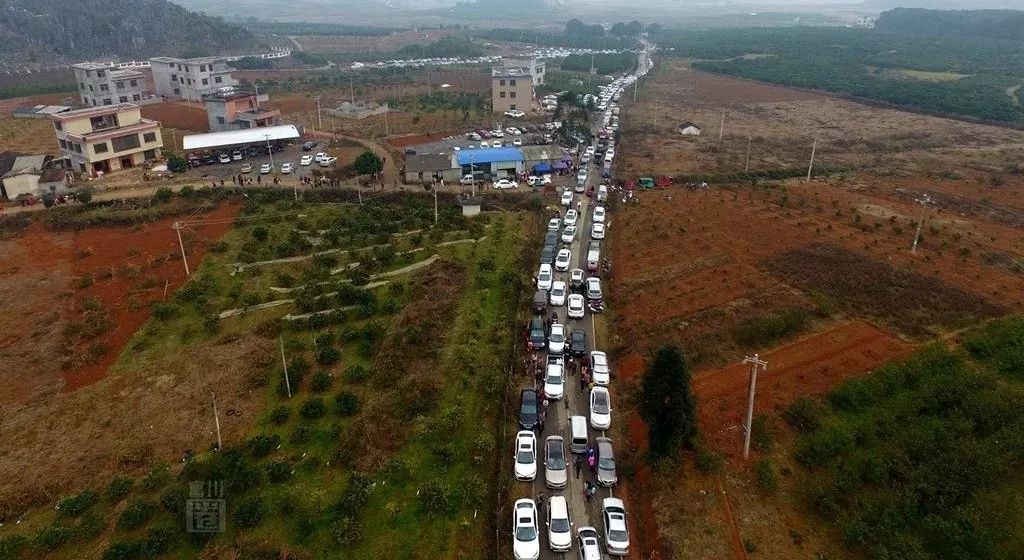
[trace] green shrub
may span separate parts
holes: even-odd
[[[148,491],[156,490],[164,486],[170,479],[170,470],[168,465],[164,463],[158,463],[145,475],[141,481],[141,485]]]
[[[788,406],[783,413],[783,417],[787,423],[799,432],[807,433],[816,430],[821,424],[824,412],[820,404],[814,400],[805,396],[801,396]]]
[[[967,338],[964,344],[965,348],[974,359],[984,363],[993,369],[998,373],[1019,378],[1024,376],[1024,316],[1017,315],[989,323]]]
[[[143,558],[145,554],[145,547],[144,542],[134,540],[132,541],[118,541],[111,544],[104,552],[102,556],[102,560],[134,560]]]
[[[370,370],[361,364],[352,364],[344,370],[343,377],[348,381],[354,383],[361,383],[367,380],[370,375]]]
[[[116,524],[118,529],[125,530],[135,529],[143,524],[151,518],[155,512],[154,504],[148,500],[140,499],[132,499],[126,506],[119,516]]]
[[[166,302],[158,302],[153,304],[151,311],[152,316],[157,319],[163,321],[169,320],[177,315],[178,311],[177,307],[170,303]]]
[[[451,492],[449,487],[443,481],[436,479],[432,479],[424,483],[421,487],[419,494],[420,503],[425,511],[433,513],[447,513],[451,506]]]
[[[330,388],[332,379],[328,372],[320,371],[315,374],[311,380],[310,385],[310,389],[315,392],[323,392]]]
[[[244,528],[249,528],[257,526],[261,524],[263,520],[264,506],[262,498],[255,496],[248,496],[243,498],[237,509],[234,513],[233,518],[237,525]]]
[[[264,457],[278,448],[280,444],[280,437],[276,434],[261,434],[251,437],[247,443],[248,450],[253,457],[258,458]]]
[[[278,425],[282,425],[288,421],[290,414],[290,410],[287,406],[279,405],[270,411],[270,419],[273,424]]]
[[[97,497],[95,492],[87,489],[74,496],[62,499],[58,502],[57,507],[63,517],[77,517],[84,513],[91,508],[96,501]]]
[[[343,391],[335,396],[334,404],[336,412],[342,416],[351,416],[357,413],[361,405],[358,396],[348,391]]]
[[[255,226],[251,231],[251,236],[257,241],[262,243],[266,241],[269,235],[269,232],[267,228],[263,226]]]
[[[773,430],[771,422],[771,418],[763,415],[758,415],[753,418],[751,428],[751,443],[754,449],[760,452],[766,452],[771,450],[773,441]]]
[[[766,458],[762,458],[756,463],[755,468],[758,484],[765,490],[769,492],[775,492],[778,488],[778,476],[774,465],[770,459]]]
[[[724,456],[720,453],[710,449],[707,445],[699,441],[695,447],[696,457],[696,466],[703,474],[714,474],[719,472],[724,464]]]
[[[770,315],[750,317],[743,320],[736,328],[734,332],[734,339],[741,345],[747,347],[762,347],[769,346],[803,331],[808,327],[809,319],[806,310],[799,308],[790,308]]]
[[[306,400],[300,408],[300,415],[307,419],[316,419],[322,417],[326,412],[326,407],[322,399],[318,397],[314,397]]]
[[[105,491],[106,498],[115,503],[119,502],[128,495],[133,485],[133,480],[129,478],[121,476],[115,476],[108,485]]]
[[[161,506],[168,512],[177,515],[184,513],[188,493],[185,487],[180,485],[175,485],[168,489],[161,495],[160,500]]]
[[[157,188],[153,197],[154,202],[161,203],[165,203],[171,200],[173,196],[173,192],[170,188],[166,187]]]
[[[0,538],[0,560],[15,560],[21,557],[21,552],[29,540],[23,535],[19,534],[12,534],[7,536]]]
[[[269,462],[265,467],[267,478],[268,481],[272,483],[281,483],[287,481],[292,475],[292,466],[288,463],[284,461]]]
[[[332,524],[330,533],[335,542],[345,547],[354,547],[360,544],[362,540],[362,529],[360,523],[352,517],[343,517]]]
[[[72,540],[76,534],[73,528],[65,525],[58,524],[54,524],[42,528],[32,537],[32,546],[37,549],[51,552],[56,550]]]
[[[326,365],[335,363],[340,359],[341,355],[340,351],[339,351],[333,347],[327,346],[318,349],[316,359],[319,364]]]

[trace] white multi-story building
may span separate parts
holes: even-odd
[[[127,68],[118,68],[114,63],[98,62],[85,62],[72,65],[79,91],[81,103],[87,106],[107,106],[122,103],[138,103],[151,96],[146,73],[139,70]]]
[[[526,68],[532,77],[534,87],[542,86],[545,82],[545,75],[546,65],[544,60],[531,57],[521,56],[503,56],[501,60],[501,66],[507,68]]]
[[[210,57],[187,59],[168,57],[158,57],[150,59],[156,94],[165,97],[180,98],[192,101],[200,101],[203,95],[213,93],[224,87],[237,85],[237,81],[231,76],[231,71],[223,57]]]

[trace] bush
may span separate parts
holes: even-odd
[[[348,381],[354,383],[361,383],[367,380],[370,375],[370,370],[364,366],[359,364],[353,364],[346,368],[343,373],[344,378]]]
[[[186,159],[175,153],[170,153],[167,157],[167,170],[174,173],[185,173],[188,169],[188,163]]]
[[[280,437],[276,434],[259,434],[251,438],[247,443],[247,447],[251,455],[255,458],[262,458],[269,454],[278,448],[280,444]]]
[[[129,502],[118,518],[116,525],[118,529],[125,530],[129,530],[134,529],[142,525],[152,517],[155,512],[155,508],[152,502],[142,499],[135,499]]]
[[[279,405],[270,411],[270,419],[273,424],[278,425],[282,425],[288,421],[290,414],[290,410],[287,406]]]
[[[97,497],[95,492],[87,489],[74,496],[62,499],[58,503],[57,507],[63,517],[77,517],[84,513],[93,506]]]
[[[328,346],[319,349],[317,353],[316,359],[319,364],[326,365],[335,363],[340,359],[341,355],[340,351],[332,347]]]
[[[269,232],[267,228],[263,226],[257,226],[252,229],[251,234],[254,239],[262,243],[266,241],[269,235]]]
[[[35,548],[46,551],[54,551],[73,539],[75,535],[74,529],[65,525],[53,524],[39,530],[33,537],[32,544]]]
[[[807,433],[816,430],[821,424],[824,412],[820,404],[814,400],[805,396],[801,396],[786,408],[783,413],[783,417],[789,425],[800,432]]]
[[[751,442],[754,449],[760,452],[766,452],[771,450],[773,439],[773,431],[770,417],[762,415],[758,415],[753,418],[751,428]]]
[[[90,203],[93,197],[93,189],[89,187],[82,187],[75,192],[75,199],[84,205],[86,205]]]
[[[335,410],[338,414],[344,417],[351,416],[355,414],[359,411],[361,404],[357,395],[347,391],[343,391],[336,395],[334,400]]]
[[[233,516],[235,523],[239,526],[245,528],[249,528],[257,526],[261,524],[263,520],[264,507],[262,498],[255,496],[249,496],[242,499]]]
[[[318,397],[314,397],[306,400],[302,405],[300,409],[300,415],[307,419],[316,419],[322,417],[326,412],[326,407],[322,399]]]
[[[272,483],[281,483],[287,481],[292,475],[292,468],[289,463],[282,461],[276,461],[267,464],[265,468],[268,481]]]
[[[778,476],[774,465],[770,459],[766,458],[762,458],[755,464],[755,471],[759,485],[765,490],[769,492],[775,492],[778,488]]]
[[[157,188],[153,197],[153,201],[157,203],[165,203],[171,200],[173,196],[173,192],[170,188],[166,187]]]
[[[315,373],[310,383],[310,389],[315,392],[323,392],[330,388],[332,380],[330,374],[327,372],[320,371],[320,372]]]
[[[652,362],[643,376],[639,409],[640,415],[648,425],[650,451],[657,456],[672,455],[680,446],[693,447],[697,432],[695,402],[692,392],[690,372],[681,351],[675,346],[666,345],[658,349]]]
[[[115,476],[108,485],[105,492],[106,497],[111,501],[115,503],[119,502],[127,496],[133,485],[132,479],[121,476]]]
[[[805,330],[809,322],[807,312],[801,308],[791,308],[772,314],[764,316],[749,317],[741,322],[734,331],[734,338],[741,345],[747,347],[759,347],[770,346]]]
[[[171,303],[163,302],[158,302],[153,304],[151,311],[152,316],[158,320],[165,321],[170,319],[176,316],[178,312],[178,308]]]
[[[419,497],[421,505],[427,512],[436,513],[447,513],[451,506],[451,492],[448,486],[438,479],[432,479],[423,484],[419,493]]]
[[[696,457],[696,463],[698,470],[705,474],[715,474],[719,472],[724,464],[724,455],[711,449],[699,441],[695,447]]]
[[[339,544],[346,547],[353,547],[358,545],[362,540],[362,529],[360,523],[355,519],[351,517],[344,517],[331,525],[331,537]]]

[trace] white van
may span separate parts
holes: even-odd
[[[589,444],[588,437],[587,419],[583,416],[572,416],[569,418],[571,443],[570,444],[571,453],[578,454],[586,453]]]
[[[608,186],[603,184],[598,187],[597,194],[597,202],[606,202],[608,195]]]

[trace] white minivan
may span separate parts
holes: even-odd
[[[608,197],[608,186],[603,184],[598,187],[597,194],[597,201],[602,203],[606,201]]]
[[[553,280],[553,272],[551,264],[545,263],[540,265],[537,277],[537,289],[547,291],[551,289]]]
[[[570,434],[571,439],[570,444],[570,449],[571,453],[578,454],[586,453],[589,444],[588,435],[587,419],[583,416],[571,416],[569,420]]]

